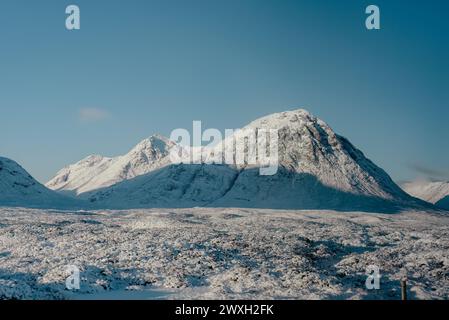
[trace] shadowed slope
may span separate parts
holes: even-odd
[[[373,196],[354,194],[323,185],[316,177],[306,173],[296,173],[280,168],[277,174],[272,176],[260,176],[257,169],[240,170],[222,165],[171,165],[153,172],[82,196],[99,208],[123,209],[134,208],[209,207],[232,207],[286,209],[325,209],[343,211],[357,211],[395,213],[407,208],[413,208],[426,207],[426,202],[407,196],[401,201],[396,201]]]
[[[14,161],[6,158],[0,157],[0,206],[16,206],[25,207],[48,208],[77,208],[88,205],[80,200],[66,197],[48,189],[38,182],[19,165]]]

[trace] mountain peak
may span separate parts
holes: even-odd
[[[312,113],[307,110],[303,108],[297,108],[299,109],[288,110],[281,112],[271,114],[266,116],[266,118],[289,118],[298,117],[306,119],[314,119],[316,118]]]
[[[107,158],[100,155],[94,154],[95,155],[90,155],[83,159],[78,162],[78,164],[85,164],[89,166],[95,165],[96,164]]]
[[[138,143],[130,152],[130,153],[141,152],[150,151],[154,151],[162,153],[166,153],[168,148],[173,145],[175,144],[167,138],[163,136],[158,134],[154,134]]]
[[[287,127],[299,127],[303,126],[307,124],[319,124],[320,126],[329,127],[326,123],[316,117],[308,111],[304,109],[296,109],[272,114],[262,117],[252,122],[244,128],[253,128],[276,129],[281,129]]]
[[[169,149],[176,144],[160,134],[155,134],[143,140],[131,149],[127,154],[111,158],[107,158],[96,155],[89,156],[73,165],[70,165],[58,172],[56,176],[45,185],[54,190],[61,190],[73,192],[77,194],[93,190],[110,186],[120,181],[127,180],[146,173],[160,167],[167,165],[169,161]]]

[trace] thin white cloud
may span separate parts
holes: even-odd
[[[103,109],[97,108],[83,108],[79,110],[79,119],[83,122],[96,122],[101,121],[106,119],[110,116],[109,112]]]
[[[414,171],[425,178],[433,180],[445,180],[449,178],[449,172],[436,168],[431,168],[425,165],[415,163],[410,165],[409,165]]]

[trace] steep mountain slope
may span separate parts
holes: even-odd
[[[449,195],[445,197],[438,201],[436,204],[437,207],[447,210],[449,210]]]
[[[27,207],[54,208],[77,207],[82,204],[80,201],[66,197],[48,189],[46,187],[39,183],[18,164],[14,161],[0,156],[0,206],[16,206]]]
[[[109,158],[96,155],[90,156],[82,160],[75,164],[67,166],[57,173],[55,177],[49,181],[46,185],[50,189],[66,193],[72,193],[76,195],[86,192],[110,186],[117,183],[152,171],[168,164],[169,160],[168,153],[175,144],[166,138],[159,135],[154,135],[142,141],[129,152],[125,155],[113,158]]]
[[[417,180],[419,181],[408,182],[401,185],[402,188],[408,193],[413,196],[426,201],[434,204],[445,197],[449,195],[449,182],[441,181],[437,182],[433,182],[421,180]]]
[[[222,206],[280,208],[309,208],[357,210],[384,209],[390,211],[402,205],[423,205],[423,202],[411,197],[398,187],[385,172],[369,160],[345,138],[335,134],[329,126],[306,111],[301,109],[271,115],[252,122],[239,133],[227,138],[223,142],[225,146],[233,145],[235,138],[247,129],[277,129],[279,141],[279,168],[276,174],[271,176],[260,176],[257,165],[242,164],[244,165],[184,164],[166,166],[148,174],[96,191],[83,195],[92,201],[104,206],[122,207],[149,207]],[[215,156],[217,147],[210,152]]]
[[[405,194],[391,179],[387,174],[368,159],[345,138],[336,134],[325,122],[315,117],[305,110],[299,110],[279,113],[267,116],[251,123],[242,130],[251,129],[277,129],[279,138],[279,165],[291,173],[309,175],[315,177],[322,185],[338,190],[355,194],[371,196],[393,200],[407,200],[408,198]]]
[[[106,188],[82,194],[81,197],[86,198],[102,207],[124,208],[143,207],[184,207],[203,206],[221,197],[230,188],[238,173],[232,168],[222,165],[207,165],[181,164],[179,165],[170,165],[141,176],[120,183]]]

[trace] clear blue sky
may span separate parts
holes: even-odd
[[[449,179],[449,40],[449,2],[444,0],[424,1],[389,0],[385,1],[216,0],[106,1],[99,0],[47,1],[1,0],[0,5],[0,155],[15,159],[40,181],[45,182],[59,169],[90,154],[115,155],[124,153],[142,139],[154,133],[169,135],[174,128],[191,128],[192,120],[202,120],[205,126],[221,129],[237,128],[258,117],[275,112],[304,107],[327,122],[339,133],[347,137],[369,157],[399,181],[426,175]],[[381,31],[367,31],[364,25],[365,7],[376,3],[381,9]],[[74,3],[81,8],[81,31],[65,30],[65,6]]]

